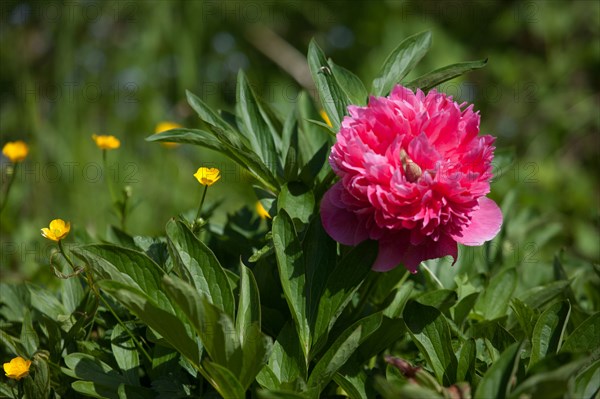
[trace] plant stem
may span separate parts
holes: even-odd
[[[206,185],[204,189],[203,193],[198,210],[195,218],[194,222],[196,222],[196,220],[200,218],[201,212],[208,188],[208,185]]]
[[[100,299],[106,307],[116,319],[119,324],[124,328],[127,333],[131,338],[150,363],[152,363],[152,359],[135,336],[125,324],[119,317],[106,300],[101,294],[99,297]]]
[[[2,201],[0,204],[0,214],[8,201],[8,198],[11,187],[15,179],[16,173],[18,167],[18,163],[15,163],[13,167],[12,173],[8,182],[8,184]]]

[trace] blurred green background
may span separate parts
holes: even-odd
[[[111,209],[105,178],[112,179],[118,187],[129,185],[138,204],[127,223],[128,231],[135,235],[160,235],[168,218],[196,208],[202,191],[192,175],[200,165],[218,166],[223,172],[223,179],[209,190],[207,202],[223,200],[214,217],[224,222],[227,214],[256,201],[246,176],[231,163],[203,149],[186,146],[171,148],[143,141],[161,120],[174,121],[193,129],[199,121],[184,99],[186,88],[216,107],[232,111],[235,95],[235,76],[240,67],[246,71],[256,90],[283,114],[294,105],[301,87],[289,74],[306,72],[301,59],[281,68],[275,61],[295,47],[302,56],[314,36],[326,54],[370,83],[388,53],[405,37],[424,30],[433,31],[432,49],[408,79],[453,62],[490,58],[487,67],[442,85],[440,89],[463,101],[473,102],[481,112],[481,132],[497,136],[497,169],[491,196],[504,206],[505,220],[504,251],[514,251],[514,263],[532,267],[549,263],[560,249],[577,263],[599,263],[600,253],[599,131],[600,3],[593,1],[310,1],[165,1],[6,1],[1,1],[0,54],[0,144],[21,138],[32,148],[15,181],[8,207],[2,212],[0,274],[2,281],[43,280],[52,274],[47,266],[51,243],[42,238],[39,229],[56,217],[72,221],[72,236],[103,238],[109,224],[118,222]],[[109,171],[102,171],[101,154],[90,138],[92,134],[113,134],[121,139],[122,147],[108,154]],[[7,162],[2,158],[2,185],[6,184]]]

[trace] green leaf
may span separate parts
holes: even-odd
[[[302,399],[311,398],[308,395],[284,390],[258,390],[258,397],[261,399]]]
[[[323,389],[327,383],[331,380],[337,371],[341,368],[364,341],[373,333],[378,329],[382,321],[382,313],[375,313],[358,321],[345,330],[331,345],[316,364],[310,375],[308,382],[308,387],[317,387],[319,391]]]
[[[244,132],[250,144],[250,148],[255,152],[269,169],[273,170],[277,170],[281,169],[275,145],[274,138],[278,133],[272,130],[268,120],[265,116],[265,112],[262,110],[257,98],[249,84],[243,71],[241,69],[238,74],[236,96],[237,102],[236,107],[237,115],[241,119]]]
[[[314,195],[311,189],[304,184],[297,182],[291,182],[282,186],[277,201],[278,211],[284,209],[291,218],[304,224],[308,223],[309,219],[314,214],[315,200]]]
[[[314,324],[322,294],[329,276],[336,266],[336,258],[337,244],[324,230],[320,217],[314,217],[309,224],[302,245],[305,256],[307,299],[307,312],[310,325]]]
[[[576,377],[569,397],[578,398],[592,398],[594,394],[597,394],[600,388],[600,360],[596,360],[591,364],[583,369]]]
[[[470,71],[484,67],[487,63],[487,59],[475,61],[456,63],[435,70],[419,77],[406,84],[405,86],[414,89],[419,88],[424,91],[426,91],[442,83],[452,79]]]
[[[579,359],[581,360],[571,362],[564,365],[551,371],[536,374],[531,376],[516,387],[509,397],[511,399],[518,399],[527,397],[532,398],[557,399],[564,398],[568,388],[568,381],[582,366],[588,359]]]
[[[299,152],[298,156],[299,168],[307,164],[323,146],[331,143],[331,135],[326,130],[311,123],[310,120],[316,119],[320,118],[319,112],[316,108],[310,96],[305,92],[301,92],[298,98],[297,108],[299,128],[298,143]]]
[[[218,364],[211,362],[208,360],[204,360],[202,364],[208,375],[208,379],[211,384],[223,398],[240,399],[245,399],[245,390],[240,383],[228,369]]]
[[[471,338],[465,341],[464,342],[458,354],[458,361],[456,381],[458,382],[465,381],[472,381],[474,374],[475,376],[476,347],[475,340]]]
[[[403,315],[406,325],[413,340],[433,370],[439,382],[446,385],[455,382],[457,365],[457,360],[452,348],[451,338],[449,326],[445,318],[441,312],[435,308],[418,303],[414,301],[410,301],[405,307]]]
[[[106,244],[100,245],[88,245],[81,247],[75,248],[71,251],[92,268],[102,278],[116,281],[132,287],[141,291],[160,307],[166,310],[172,309],[170,302],[160,288],[161,280],[163,273],[162,269],[153,261],[143,253],[133,250]]]
[[[404,307],[413,291],[414,285],[414,281],[408,281],[403,284],[394,292],[392,300],[388,306],[384,310],[384,315],[391,318],[396,318],[402,314]]]
[[[335,131],[339,130],[342,118],[347,114],[347,107],[351,102],[334,77],[323,52],[313,38],[309,44],[308,55],[308,60],[309,66],[313,80],[318,91],[321,104],[329,118]]]
[[[39,344],[39,339],[37,334],[33,326],[32,321],[32,317],[30,309],[24,308],[23,311],[23,321],[21,325],[20,339],[21,343],[27,354],[28,359],[38,350]]]
[[[537,309],[552,301],[556,298],[564,294],[565,291],[570,284],[570,281],[558,281],[542,286],[538,286],[531,289],[519,296],[520,300],[532,309]]]
[[[357,76],[348,70],[334,63],[333,61],[329,60],[329,65],[335,79],[350,101],[351,104],[362,106],[367,105],[368,92],[363,83]]]
[[[240,262],[240,278],[239,299],[239,303],[237,311],[236,324],[236,330],[238,334],[240,342],[243,344],[248,333],[251,325],[255,323],[260,327],[261,323],[260,298],[257,284],[252,271]]]
[[[63,373],[80,380],[89,381],[86,385],[88,389],[92,388],[90,392],[96,392],[100,395],[110,393],[109,397],[117,397],[117,390],[119,385],[128,381],[124,377],[105,363],[93,356],[82,353],[70,353],[63,358],[67,368],[62,368]],[[104,396],[95,396],[99,398]]]
[[[185,326],[178,316],[176,316],[174,310],[162,308],[151,299],[145,292],[118,281],[104,280],[97,283],[101,288],[114,297],[147,325],[158,333],[175,349],[194,364],[198,365],[200,358],[200,352],[198,344],[195,340],[190,337]]]
[[[31,378],[26,378],[23,382],[23,386],[26,398],[48,398],[51,391],[50,382],[50,377],[48,364],[42,356],[35,355],[31,367],[34,372]]]
[[[317,353],[327,341],[328,335],[340,315],[352,298],[354,294],[362,284],[370,271],[376,257],[377,249],[376,241],[366,241],[353,248],[342,258],[328,277],[324,290],[319,301],[317,313],[314,324],[313,343],[312,353]]]
[[[598,342],[600,342],[600,311],[591,316],[578,326],[566,339],[561,349],[561,352],[592,352],[598,348]]]
[[[473,308],[479,296],[479,292],[474,292],[467,295],[460,300],[454,305],[453,310],[453,320],[456,325],[460,326],[464,321],[467,317]]]
[[[509,268],[500,272],[490,280],[489,284],[479,297],[473,309],[483,316],[487,320],[492,320],[505,315],[508,309],[511,298],[517,284],[517,274],[515,268]]]
[[[403,338],[406,333],[405,324],[402,319],[391,319],[387,317],[382,313],[383,317],[379,328],[362,343],[355,355],[356,359],[361,363],[366,363],[373,357],[379,354],[392,346],[394,343]]]
[[[219,152],[231,158],[231,153],[229,149],[221,144],[214,136],[214,134],[203,130],[184,128],[178,128],[146,137],[146,141],[151,142],[162,142],[198,145],[199,146]],[[234,155],[233,159],[236,159]]]
[[[549,354],[557,353],[561,343],[569,319],[571,307],[569,301],[563,301],[555,304],[542,313],[536,323],[532,335],[531,343],[532,345],[530,363],[530,367]]]
[[[166,229],[169,245],[176,268],[183,280],[191,284],[212,303],[221,309],[233,320],[235,309],[235,300],[226,273],[211,250],[195,236],[183,222],[171,219],[166,225]]]
[[[333,378],[336,383],[347,393],[350,398],[368,399],[368,398],[376,396],[371,392],[372,388],[367,382],[367,375],[364,370],[358,368],[355,373],[348,375],[349,374],[336,373]]]
[[[227,123],[220,115],[212,110],[206,103],[189,91],[186,90],[186,94],[187,100],[189,104],[196,112],[200,118],[202,120],[212,126],[219,128],[223,130],[231,130],[232,126]]]
[[[212,361],[229,369],[238,376],[242,365],[236,361],[241,355],[240,343],[232,321],[221,309],[211,304],[205,296],[195,290],[193,286],[178,278],[165,275],[163,279],[163,287],[171,299],[181,309],[200,338],[205,349]]]
[[[111,335],[111,346],[112,352],[117,363],[128,383],[134,385],[138,385],[139,383],[138,367],[140,366],[140,362],[138,350],[133,340],[126,331],[124,327],[117,323],[113,328]]]
[[[517,298],[512,298],[511,303],[511,307],[517,319],[519,324],[525,333],[527,339],[531,340],[533,334],[533,330],[536,322],[539,316],[536,312],[523,302]]]
[[[518,356],[523,345],[519,343],[514,343],[503,352],[498,359],[490,367],[484,375],[478,386],[473,399],[487,399],[491,398],[504,399],[510,387],[510,382],[514,372],[516,362],[518,362]]]
[[[424,305],[431,306],[443,311],[448,309],[455,303],[457,299],[457,295],[455,291],[447,289],[436,289],[438,290],[428,291],[414,299]]]
[[[303,363],[303,355],[294,325],[288,321],[278,335],[273,347],[267,366],[257,375],[257,381],[262,385],[270,389],[279,389],[281,385],[293,382],[298,377],[306,379],[306,369]],[[275,378],[276,385],[272,384],[271,377]]]
[[[305,261],[299,239],[290,216],[282,209],[273,220],[272,235],[280,278],[284,294],[294,321],[304,356],[306,366],[311,342],[309,323],[307,316],[307,309],[305,287]]]
[[[405,76],[412,70],[428,51],[431,45],[431,32],[427,31],[410,36],[402,41],[385,60],[377,78],[373,82],[373,92],[375,96],[382,96],[387,95],[396,84],[400,83]]]

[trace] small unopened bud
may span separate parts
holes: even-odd
[[[126,199],[127,198],[131,198],[133,189],[131,186],[128,185],[124,187],[123,190]]]
[[[420,167],[415,163],[411,161],[408,161],[405,166],[405,175],[407,180],[412,183],[412,182],[416,182],[421,176],[422,175],[422,171]]]

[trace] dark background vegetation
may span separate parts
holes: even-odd
[[[201,192],[192,175],[199,166],[209,164],[223,170],[223,179],[209,190],[208,203],[223,200],[214,217],[221,221],[244,205],[254,209],[255,198],[245,175],[229,162],[201,148],[182,146],[170,149],[144,141],[159,121],[170,120],[194,129],[199,121],[184,99],[187,88],[215,107],[231,110],[235,97],[235,77],[239,68],[245,69],[257,91],[284,115],[295,103],[301,86],[264,51],[275,43],[268,38],[273,34],[304,55],[313,36],[329,56],[370,83],[388,53],[405,37],[427,29],[433,32],[433,47],[409,79],[450,63],[489,58],[487,67],[442,85],[439,89],[471,103],[481,111],[481,132],[497,136],[497,170],[491,196],[503,206],[506,222],[502,250],[512,251],[514,263],[531,269],[532,286],[561,249],[572,265],[599,262],[599,155],[600,3],[593,1],[303,1],[165,1],[1,1],[0,6],[0,123],[1,143],[18,139],[28,142],[32,150],[15,182],[8,207],[2,212],[0,274],[1,280],[46,279],[52,274],[47,266],[51,246],[38,233],[54,217],[72,221],[72,236],[103,238],[109,223],[116,223],[104,178],[113,179],[119,186],[130,185],[137,205],[127,225],[130,234],[153,235],[161,233],[169,217],[196,208]],[[122,140],[122,148],[109,153],[109,171],[101,172],[101,154],[90,138],[93,133],[115,135]],[[5,184],[6,160],[2,159],[2,180]]]

